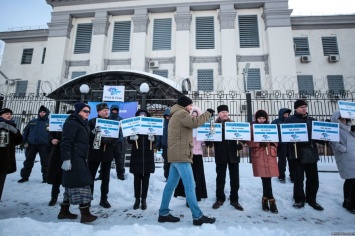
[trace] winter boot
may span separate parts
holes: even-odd
[[[135,202],[133,206],[134,211],[135,210],[139,208],[140,202],[140,198],[136,198]]]
[[[275,199],[269,199],[270,211],[275,214],[279,213],[278,212],[278,209],[277,208]]]
[[[80,222],[83,223],[89,223],[95,221],[98,217],[94,215],[93,216],[90,212],[90,207],[87,205],[79,207],[81,213],[81,217]]]
[[[263,197],[262,200],[262,210],[265,211],[269,211],[270,209],[269,210],[268,198],[267,197]]]
[[[350,213],[355,214],[355,208],[353,206],[351,201],[347,199],[345,200],[345,204],[343,204],[343,207]]]
[[[57,198],[53,197],[52,197],[48,204],[48,206],[54,206],[56,204],[57,200]]]
[[[142,210],[146,210],[147,209],[146,198],[142,198],[141,201],[141,208]]]
[[[61,203],[61,207],[60,211],[58,215],[58,219],[75,219],[79,216],[76,214],[72,214],[69,210],[70,204],[68,203]]]

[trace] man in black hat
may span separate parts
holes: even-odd
[[[49,129],[48,131],[49,123],[49,111],[46,107],[42,105],[38,111],[38,117],[30,121],[23,131],[23,143],[19,146],[22,150],[27,142],[28,146],[25,153],[27,159],[23,162],[24,165],[20,172],[21,178],[17,183],[23,183],[29,180],[30,175],[34,164],[37,153],[39,153],[41,166],[42,166],[41,170],[43,179],[42,183],[46,183],[48,165],[49,161],[50,151],[50,146]]]
[[[289,147],[289,159],[292,164],[294,175],[294,182],[293,197],[296,202],[292,206],[299,209],[304,207],[306,201],[313,209],[320,211],[325,210],[322,206],[317,203],[316,198],[319,186],[319,179],[318,175],[317,162],[313,163],[302,163],[302,159],[303,157],[301,152],[303,148],[313,148],[315,152],[318,152],[316,145],[315,140],[311,140],[312,132],[312,123],[315,119],[309,116],[307,112],[307,102],[303,100],[297,100],[294,104],[294,114],[285,120],[285,123],[306,123],[308,132],[308,142],[297,142],[296,144],[297,152],[296,156],[295,151],[294,143],[288,143]],[[306,193],[304,190],[304,176],[306,176]]]
[[[237,155],[238,151],[243,149],[243,145],[239,142],[232,140],[225,140],[225,122],[234,122],[228,117],[229,110],[227,105],[221,105],[217,107],[218,117],[214,123],[222,123],[222,142],[206,142],[206,146],[210,148],[214,146],[215,155],[216,171],[217,176],[216,179],[216,201],[213,205],[213,209],[217,209],[223,205],[226,198],[224,191],[226,174],[227,165],[229,169],[230,183],[230,204],[236,209],[242,211],[245,209],[239,204],[239,198],[238,194],[239,188],[239,167],[240,157],[241,156]]]
[[[95,136],[102,130],[98,127],[96,127],[96,123],[98,118],[104,119],[108,119],[109,113],[109,106],[105,103],[101,103],[96,106],[98,117],[89,120],[90,134],[90,145],[88,161],[89,168],[93,179],[94,180],[98,169],[101,163],[101,168],[100,173],[102,182],[101,185],[101,195],[100,206],[106,208],[110,208],[111,206],[107,200],[109,189],[111,163],[114,157],[114,148],[113,144],[117,141],[117,138],[112,138],[102,137],[99,149],[94,149],[93,146]],[[92,184],[91,188],[92,194],[94,190],[94,184]]]

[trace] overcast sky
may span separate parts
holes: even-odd
[[[29,28],[47,27],[47,23],[50,22],[52,9],[50,5],[47,4],[45,0],[0,0],[0,31],[6,31],[10,29],[15,28],[14,30],[20,30],[22,26],[27,29]],[[289,8],[294,10],[293,11],[292,15],[318,15],[341,14],[346,14],[355,13],[355,0],[289,0]]]

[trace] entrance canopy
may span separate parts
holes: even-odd
[[[149,100],[160,99],[170,99],[176,101],[177,98],[182,95],[181,89],[175,82],[163,77],[149,73],[133,70],[111,70],[107,71],[102,71],[78,77],[65,83],[48,95],[47,97],[60,101],[74,101],[79,100],[83,94],[80,91],[80,85],[87,84],[90,88],[89,94],[85,94],[85,100],[96,101],[102,101],[102,94],[104,86],[105,85],[125,86],[125,101],[135,101],[141,99],[141,94],[139,88],[142,83],[147,83],[149,86],[149,91],[146,98]]]

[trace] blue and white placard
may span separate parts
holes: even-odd
[[[250,123],[242,122],[225,122],[225,139],[228,140],[243,140],[247,141],[251,140]]]
[[[254,142],[279,142],[278,132],[277,125],[275,124],[253,124],[253,130]]]
[[[62,132],[63,126],[65,121],[69,115],[70,114],[50,114],[49,117],[49,131]]]
[[[120,121],[121,123],[122,133],[124,137],[130,136],[132,135],[139,134],[139,130],[140,126],[141,117],[134,117],[130,118],[124,119]]]
[[[339,123],[327,122],[316,121],[312,121],[312,139],[327,141],[339,142]]]
[[[109,86],[105,85],[103,90],[103,94],[102,101],[119,101],[124,102],[125,86]]]
[[[141,117],[141,124],[139,132],[139,134],[154,135],[163,135],[163,126],[164,118],[145,117]]]
[[[280,126],[281,138],[282,142],[308,142],[308,137],[307,124],[305,123],[291,123],[289,124],[280,124]]]
[[[222,141],[222,124],[218,123],[214,123],[214,132],[212,135],[210,132],[210,123],[205,123],[205,124],[197,128],[197,135],[196,140],[201,141]]]
[[[106,119],[97,118],[95,127],[101,126],[101,136],[104,137],[114,138],[118,138],[119,132],[119,121]]]
[[[342,119],[343,118],[348,118],[352,119],[355,118],[355,102],[352,102],[338,101],[338,104]]]

